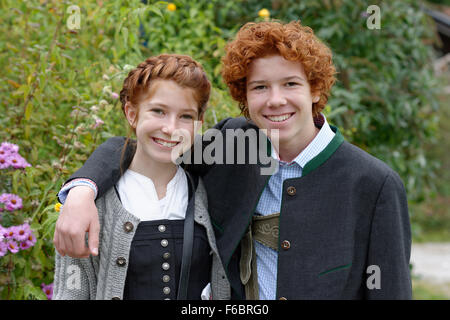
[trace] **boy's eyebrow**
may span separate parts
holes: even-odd
[[[279,79],[279,81],[286,81],[290,80],[297,79],[301,81],[306,81],[303,77],[297,76],[290,76],[288,77],[287,77]],[[264,83],[267,81],[265,80],[255,80],[250,82],[249,81],[248,85],[255,84]]]

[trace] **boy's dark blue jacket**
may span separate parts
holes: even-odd
[[[381,161],[345,141],[335,127],[335,137],[323,151],[306,165],[301,178],[287,179],[283,184],[279,226],[279,246],[276,297],[290,299],[411,299],[412,293],[409,264],[411,244],[411,233],[405,189],[399,175]],[[215,228],[218,248],[233,290],[232,299],[245,299],[239,273],[240,242],[250,223],[261,194],[270,177],[261,174],[262,163],[255,164],[240,164],[186,165],[186,169],[202,176],[208,195],[208,208]],[[99,197],[120,179],[120,162],[124,138],[116,137],[108,140],[97,149],[86,162],[69,180],[82,177],[94,180],[99,189]],[[237,141],[226,141],[225,129],[258,129],[253,123],[243,118],[228,118],[214,126],[223,133],[224,146]],[[128,149],[122,161],[123,168],[128,168],[132,158],[132,152]],[[282,241],[289,241],[290,245],[281,247]],[[203,148],[209,143],[203,141]],[[249,150],[247,142],[245,150]]]

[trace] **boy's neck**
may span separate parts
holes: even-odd
[[[286,162],[291,162],[311,143],[317,135],[319,133],[320,129],[313,125],[313,127],[305,132],[299,134],[300,138],[298,140],[282,142],[280,141],[278,150],[277,150],[280,160]]]

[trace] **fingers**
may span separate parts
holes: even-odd
[[[61,245],[61,241],[59,235],[59,233],[56,227],[55,228],[54,237],[53,241],[55,249],[60,255],[64,257],[65,256],[65,252],[64,247],[65,246]]]
[[[95,256],[99,255],[98,254],[99,238],[100,227],[98,219],[98,215],[97,215],[91,219],[91,222],[89,228],[89,241],[88,239],[90,253]]]

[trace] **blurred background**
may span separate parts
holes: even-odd
[[[386,162],[400,174],[407,190],[413,236],[412,267],[414,299],[450,299],[450,181],[449,176],[450,70],[450,0],[435,1],[392,0],[388,1],[334,0],[260,0],[138,1],[30,1],[0,0],[0,129],[0,193],[0,299],[51,299],[54,264],[53,231],[60,207],[56,202],[56,194],[64,180],[81,165],[98,145],[110,137],[127,134],[127,125],[122,114],[118,95],[127,72],[148,56],[168,52],[188,54],[203,64],[214,86],[204,130],[226,117],[239,115],[238,107],[231,99],[220,76],[220,62],[226,43],[245,22],[273,19],[285,21],[298,20],[310,27],[332,50],[339,77],[325,110],[328,121],[339,128],[347,140]],[[20,231],[28,236],[20,238]]]

